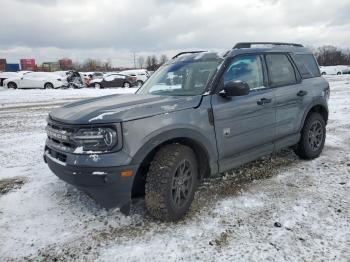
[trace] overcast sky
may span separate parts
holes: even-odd
[[[114,65],[129,66],[133,64],[132,53],[136,51],[136,55],[161,54],[173,55],[178,51],[195,49],[224,50],[230,48],[238,41],[284,41],[299,42],[306,45],[315,46],[330,44],[346,48],[350,47],[350,0],[306,0],[302,1],[280,0],[176,0],[152,0],[146,1],[116,0],[0,0],[1,19],[0,24],[0,58],[7,58],[9,62],[17,62],[21,58],[35,58],[37,62],[54,61],[63,57],[69,57],[76,61],[83,61],[89,57],[104,60],[111,59]]]

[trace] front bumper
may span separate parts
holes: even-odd
[[[69,165],[51,155],[48,150],[45,150],[44,159],[53,173],[58,177],[68,183],[75,186],[89,195],[101,205],[106,208],[119,207],[127,214],[131,200],[131,194],[133,182],[139,165],[134,165],[106,167],[89,167]],[[128,177],[121,176],[121,172],[127,170],[132,170],[133,176],[126,176]]]

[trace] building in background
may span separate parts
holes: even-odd
[[[59,62],[44,62],[41,67],[40,66],[41,71],[51,72],[54,71],[58,71],[60,70],[60,66]]]
[[[0,59],[0,72],[5,71],[6,67],[6,63],[7,63],[6,59]]]
[[[59,60],[60,69],[63,70],[69,70],[73,69],[73,64],[72,60],[67,58],[64,58]]]
[[[21,70],[31,71],[35,71],[36,70],[36,66],[35,59],[20,59]]]
[[[8,64],[7,62],[5,69],[5,71],[10,72],[15,72],[20,71],[20,65],[18,63],[14,63]]]

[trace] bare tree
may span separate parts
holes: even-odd
[[[137,60],[138,62],[138,66],[142,69],[145,62],[145,58],[143,56],[139,56]]]
[[[152,70],[152,57],[151,56],[147,56],[145,64],[147,70],[153,71]]]
[[[350,55],[345,53],[344,52],[344,51],[334,46],[323,46],[318,48],[315,54],[316,57],[319,64],[320,65],[324,66],[343,65],[350,65]]]
[[[161,55],[159,60],[160,60],[159,64],[161,65],[167,62],[168,61],[168,57],[164,54]]]

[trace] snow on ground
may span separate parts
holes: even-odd
[[[203,182],[186,219],[177,223],[163,223],[154,220],[146,213],[142,199],[135,201],[132,214],[126,217],[116,209],[107,211],[99,207],[87,196],[55,177],[43,162],[42,155],[45,138],[45,119],[50,109],[58,104],[80,98],[111,94],[119,91],[115,89],[105,90],[9,90],[0,92],[0,254],[1,261],[55,261],[59,260],[138,261],[289,261],[348,261],[350,254],[350,197],[349,193],[350,183],[350,76],[345,76],[329,77],[331,86],[330,115],[326,144],[322,156],[312,161],[301,161],[289,150],[267,157],[221,176],[212,178]],[[12,177],[25,184],[17,183],[11,191]]]
[[[33,105],[38,104],[43,105],[47,104],[49,105],[72,101],[79,99],[99,96],[106,95],[117,94],[134,93],[139,88],[119,88],[97,89],[92,88],[76,89],[53,89],[49,90],[41,89],[23,89],[11,90],[3,88],[0,91],[0,108],[14,106],[18,107],[26,105]]]

